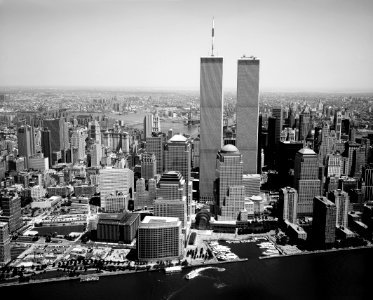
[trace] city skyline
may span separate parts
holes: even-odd
[[[0,81],[2,86],[39,86],[104,87],[186,89],[198,90],[198,57],[210,55],[211,47],[211,19],[215,16],[215,54],[224,57],[224,91],[236,90],[236,66],[238,57],[254,55],[262,60],[260,91],[371,91],[369,84],[373,76],[371,52],[373,44],[369,37],[373,32],[372,3],[362,0],[352,3],[348,1],[266,1],[262,3],[238,0],[227,3],[220,1],[204,1],[200,3],[193,1],[150,0],[146,1],[85,0],[71,1],[18,0],[14,1],[2,0],[0,4],[0,36],[4,45],[0,51]],[[350,58],[353,64],[345,64]]]

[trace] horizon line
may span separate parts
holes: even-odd
[[[5,91],[2,89],[17,89],[15,88],[24,89],[57,89],[80,90],[84,89],[91,90],[112,90],[133,91],[137,91],[142,90],[145,92],[156,91],[173,92],[184,91],[195,92],[199,92],[200,88],[198,87],[187,87],[153,86],[96,86],[74,85],[4,85],[0,85],[0,92],[4,93]],[[282,88],[268,87],[260,89],[259,93],[336,93],[340,94],[351,93],[355,94],[364,93],[373,93],[373,89],[360,89],[356,88],[346,89],[333,89],[321,88],[317,89],[303,88]],[[238,89],[235,87],[227,87],[223,88],[223,92],[236,93]]]

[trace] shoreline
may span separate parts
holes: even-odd
[[[81,276],[76,277],[66,277],[52,278],[46,279],[34,280],[27,282],[20,282],[0,283],[0,288],[2,287],[20,285],[24,285],[44,283],[53,282],[63,281],[76,280],[80,280]],[[102,273],[93,273],[88,275],[101,277],[121,275],[136,274],[136,273],[149,272],[163,271],[165,269],[152,269],[150,270],[126,271],[121,271]],[[182,266],[182,270],[197,268],[205,266],[210,266],[231,263],[246,261],[249,259],[247,258],[240,258],[235,260],[221,261],[202,263],[185,266]],[[82,274],[83,276],[87,275]]]
[[[365,249],[373,249],[373,245],[369,246],[361,246],[348,248],[332,249],[321,250],[309,251],[305,251],[298,253],[285,254],[277,255],[263,256],[259,256],[259,259],[270,259],[286,257],[297,256],[307,255],[316,254],[331,253],[336,252],[347,251]]]
[[[89,275],[101,277],[123,275],[134,274],[138,273],[149,272],[164,271],[163,267],[162,269],[139,270],[135,271],[130,270],[122,271],[111,272],[105,271],[104,273],[100,273],[82,274],[77,277],[67,277],[69,276],[62,277],[50,278],[46,279],[32,280],[28,282],[8,282],[0,283],[0,288],[10,286],[23,285],[38,284],[43,283],[65,281],[80,280],[81,276]],[[362,246],[350,248],[332,249],[323,250],[307,251],[297,253],[277,255],[265,256],[259,256],[258,259],[260,260],[280,258],[296,256],[310,255],[315,254],[320,254],[354,250],[367,249],[373,249],[373,244],[368,246]],[[250,258],[239,258],[234,260],[218,261],[205,262],[193,264],[186,266],[182,266],[182,270],[189,270],[207,266],[221,265],[222,264],[243,262],[248,260]]]

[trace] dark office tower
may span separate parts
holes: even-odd
[[[238,60],[237,91],[236,117],[237,123],[236,145],[240,150],[243,160],[243,172],[247,174],[252,174],[257,173],[258,138],[258,134],[259,96],[259,71],[260,61],[254,57],[249,58],[243,57]]]
[[[65,134],[64,125],[65,127],[64,121],[61,117],[60,119],[45,119],[43,122],[43,126],[49,129],[51,134],[50,136],[51,138],[51,144],[52,152],[56,152],[62,150],[64,150]]]
[[[373,200],[373,164],[370,164],[363,167],[362,176],[363,179],[365,183],[365,199],[366,201]]]
[[[213,184],[215,177],[215,165],[216,153],[221,149],[223,134],[223,99],[222,86],[223,64],[223,57],[201,57],[200,84],[200,197],[202,201],[207,201],[212,205],[214,200],[213,191]]]
[[[313,198],[313,212],[312,233],[313,241],[316,247],[320,248],[329,247],[333,245],[335,241],[336,213],[336,205],[325,197],[319,196]]]
[[[307,106],[299,116],[299,140],[302,141],[306,140],[308,134],[311,128],[310,125],[310,113],[308,108]]]
[[[296,153],[303,148],[303,142],[295,142],[285,141],[279,143],[279,146],[277,156],[277,169],[281,183],[281,186],[289,186],[294,187],[294,179],[292,175],[292,171],[294,168],[294,164]]]
[[[263,136],[262,138],[262,122],[263,120],[262,115],[259,115],[258,122],[258,144],[257,159],[257,174],[261,174],[262,170],[262,164],[264,167],[264,151],[262,145],[263,141],[262,143]],[[262,150],[263,152],[263,162],[262,159]]]
[[[341,133],[344,134],[349,134],[350,130],[350,120],[348,119],[342,119],[341,122]]]
[[[22,222],[21,209],[21,198],[16,194],[8,194],[6,195],[2,195],[1,198],[1,202],[3,213],[4,214],[0,216],[0,222],[7,222],[9,227],[9,232],[12,233],[14,232],[21,227]]]
[[[141,154],[141,177],[147,181],[152,178],[157,174],[156,171],[156,157],[154,153],[148,153],[146,152]]]
[[[163,150],[164,138],[163,134],[159,133],[154,133],[153,131],[152,136],[150,136],[146,137],[146,143],[145,148],[148,153],[154,153],[156,158],[156,168],[157,174],[162,174],[163,172],[163,160],[164,152]]]
[[[43,128],[43,129],[41,132],[41,146],[44,157],[48,157],[49,163],[49,167],[51,168],[53,164],[52,159],[51,137],[51,133],[49,129],[47,128]]]
[[[345,145],[346,149],[345,152],[347,155],[348,160],[347,162],[348,166],[347,167],[347,171],[349,176],[354,177],[355,170],[356,164],[356,152],[359,148],[360,146],[361,145],[354,142],[347,142]]]
[[[312,150],[307,148],[303,148],[296,153],[294,165],[294,187],[298,192],[298,216],[312,216],[313,203],[312,202],[314,197],[320,195],[319,167],[317,154]]]
[[[26,170],[28,167],[28,163],[29,157],[35,154],[33,128],[27,125],[19,127],[17,131],[18,149],[19,153],[18,151],[19,156],[21,156],[25,157],[25,164]]]
[[[349,141],[354,142],[355,142],[356,136],[356,130],[355,128],[351,128],[349,132]]]

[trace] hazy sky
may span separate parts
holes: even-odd
[[[260,80],[261,90],[312,91],[373,91],[373,0],[162,0],[0,0],[0,85],[119,87],[147,87],[192,88],[199,89],[200,57],[209,55],[211,47],[211,19],[215,16],[215,48],[220,56],[224,56],[223,83],[225,89],[236,89],[237,59],[244,54],[257,56],[261,59]]]

